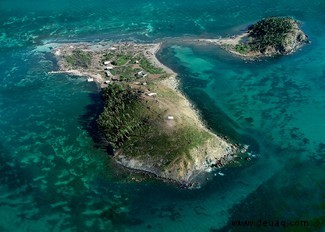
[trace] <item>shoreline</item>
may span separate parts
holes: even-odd
[[[197,41],[202,43],[206,43],[219,46],[220,47],[226,51],[238,57],[249,60],[253,60],[258,58],[262,58],[264,56],[260,53],[251,53],[245,54],[238,52],[235,50],[228,47],[234,47],[240,43],[240,40],[248,36],[249,34],[248,32],[244,32],[239,34],[228,37],[212,39],[198,39]]]
[[[228,142],[223,138],[219,136],[208,129],[201,117],[198,111],[193,105],[178,88],[179,84],[176,73],[168,67],[163,64],[157,59],[156,54],[160,50],[162,43],[143,44],[127,43],[122,43],[118,44],[109,44],[120,50],[120,46],[125,47],[130,46],[138,52],[141,51],[146,59],[148,59],[151,64],[164,70],[168,77],[161,80],[153,80],[157,89],[158,96],[156,100],[160,106],[167,106],[171,114],[177,118],[172,122],[167,122],[172,124],[179,121],[186,124],[189,123],[200,131],[205,131],[211,138],[205,142],[203,147],[199,147],[191,149],[191,157],[195,159],[190,162],[190,169],[183,170],[181,174],[177,170],[172,168],[171,174],[162,171],[156,167],[156,163],[145,162],[132,157],[128,157],[124,154],[121,154],[119,150],[114,153],[114,159],[120,165],[131,170],[142,171],[145,173],[150,173],[154,176],[169,181],[171,180],[175,182],[188,187],[194,186],[200,186],[200,183],[195,183],[195,179],[199,176],[209,173],[214,165],[220,168],[235,158],[239,153],[239,147]],[[65,44],[55,47],[52,52],[58,60],[59,70],[50,72],[50,74],[64,73],[70,75],[80,76],[93,78],[93,80],[101,88],[105,88],[106,84],[104,78],[100,74],[96,73],[96,69],[92,67],[84,70],[67,68],[66,64],[62,60],[63,54],[68,53],[76,49],[89,49],[91,44],[87,43],[80,43],[78,44]],[[163,89],[170,89],[177,97],[177,103],[161,97],[160,92],[158,92]],[[101,49],[96,47],[96,52]],[[90,49],[91,53],[95,51]]]

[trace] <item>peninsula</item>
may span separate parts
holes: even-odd
[[[263,19],[248,27],[247,31],[241,34],[227,38],[213,39],[203,39],[199,41],[202,41],[217,44],[226,50],[241,57],[254,58],[289,54],[297,50],[304,44],[309,42],[308,37],[299,27],[299,23],[291,17],[271,17]]]
[[[115,43],[117,44],[103,43],[94,44],[86,43],[57,44],[52,50],[58,62],[59,70],[51,73],[63,73],[86,77],[88,81],[95,81],[101,87],[105,105],[103,111],[98,120],[98,124],[106,143],[113,150],[113,159],[119,164],[131,170],[149,173],[156,177],[180,183],[184,187],[195,187],[200,185],[199,177],[203,176],[214,168],[221,167],[234,158],[238,152],[238,148],[210,131],[202,122],[199,116],[190,103],[178,89],[178,83],[174,72],[159,62],[155,55],[161,44]]]

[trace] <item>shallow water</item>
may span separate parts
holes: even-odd
[[[0,107],[0,231],[324,231],[324,216],[325,183],[324,179],[325,133],[325,30],[324,1],[277,1],[276,5],[271,1],[236,0],[206,1],[114,1],[56,0],[38,1],[3,0],[0,5],[0,71]],[[226,176],[216,176],[203,188],[193,191],[181,190],[167,184],[154,181],[139,183],[130,182],[128,174],[112,164],[103,147],[96,143],[94,120],[102,108],[97,86],[80,78],[74,78],[63,75],[50,75],[46,73],[56,68],[53,59],[49,54],[40,52],[40,46],[46,42],[83,41],[97,41],[102,40],[168,41],[157,57],[164,63],[179,73],[182,90],[200,111],[204,120],[213,130],[234,140],[250,145],[250,152],[257,157],[239,167],[228,167],[222,170]],[[237,33],[251,23],[263,17],[275,15],[291,15],[302,21],[302,26],[313,41],[295,54],[252,62],[246,62],[214,47],[179,42],[175,37],[214,37]],[[233,227],[231,220],[260,220],[309,220],[309,227]]]

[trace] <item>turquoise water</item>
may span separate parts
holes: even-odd
[[[0,231],[324,231],[325,197],[324,163],[325,149],[325,2],[300,0],[274,1],[235,0],[203,1],[159,1],[59,0],[35,1],[3,0],[0,4],[0,139]],[[179,73],[181,88],[200,111],[204,120],[216,132],[251,146],[249,151],[257,157],[239,167],[228,167],[222,170],[226,175],[214,177],[208,184],[199,190],[189,191],[152,180],[141,183],[130,182],[129,174],[114,165],[97,139],[94,121],[101,109],[101,102],[97,87],[81,78],[72,78],[65,75],[52,76],[46,73],[56,68],[53,58],[48,54],[40,51],[40,46],[48,42],[81,41],[96,41],[105,40],[167,41],[158,58]],[[247,25],[263,17],[276,15],[289,15],[301,20],[303,28],[313,42],[292,55],[253,62],[246,62],[234,57],[215,47],[179,42],[179,37],[214,37],[237,33]],[[260,220],[291,221],[304,220],[309,221],[309,227],[232,227],[232,220]]]

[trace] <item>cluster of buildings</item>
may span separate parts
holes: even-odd
[[[110,80],[105,81],[105,85],[106,84],[110,83],[110,81],[119,81],[119,78],[113,75],[111,72],[114,68],[111,61],[104,61],[103,63],[104,67],[104,71],[107,78],[108,77]],[[148,74],[143,71],[140,71],[134,75],[139,78],[144,78],[148,76]],[[135,64],[139,64],[139,61],[137,60],[136,59]]]

